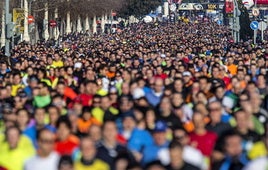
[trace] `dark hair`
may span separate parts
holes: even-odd
[[[223,149],[222,147],[223,151],[226,145],[226,142],[228,138],[235,136],[241,137],[240,134],[233,129],[232,129],[230,130],[229,130],[223,133],[219,139],[217,141],[221,142],[223,147]]]
[[[56,128],[58,129],[60,125],[60,124],[64,123],[67,127],[67,128],[71,130],[72,128],[72,126],[68,116],[63,116],[59,117],[59,118],[56,123]]]
[[[162,165],[161,161],[157,160],[155,161],[153,161],[147,164],[146,163],[145,169],[147,170],[152,167],[154,166],[158,166],[164,168],[165,168],[163,164]]]
[[[19,132],[20,135],[21,133],[21,131],[18,126],[14,125],[13,126],[7,127],[5,131],[5,139],[7,142],[7,135],[10,130],[15,129]]]
[[[169,144],[169,149],[180,148],[178,149],[183,149],[183,148],[182,144],[177,141],[178,140],[174,140],[170,142],[172,143]]]
[[[44,131],[48,131],[52,133],[48,128],[45,127],[37,131],[36,137],[38,141],[40,139],[41,135]]]
[[[65,155],[61,156],[61,157],[58,164],[58,168],[59,170],[61,166],[64,165],[69,165],[73,166],[73,164],[74,164],[71,156],[67,155]]]

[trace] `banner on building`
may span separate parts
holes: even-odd
[[[23,33],[24,29],[24,10],[20,8],[13,8],[13,21],[15,24],[15,28],[18,32]]]

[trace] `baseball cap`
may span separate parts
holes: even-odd
[[[160,121],[160,120],[156,122],[155,127],[153,131],[154,132],[165,132],[167,128],[167,126],[165,122],[164,121]]]

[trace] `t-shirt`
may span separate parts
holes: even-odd
[[[58,67],[63,67],[64,65],[64,63],[60,60],[58,61],[53,61],[52,66],[57,68]]]
[[[76,148],[77,148],[79,144],[79,140],[76,136],[72,135],[68,135],[70,136],[64,141],[57,141],[55,145],[55,150],[61,155],[72,155],[72,154]]]
[[[22,84],[18,84],[16,85],[12,85],[11,88],[12,89],[11,92],[11,96],[16,96],[18,91],[21,87],[22,90],[24,87],[24,85]]]
[[[109,166],[104,161],[97,159],[96,159],[92,162],[93,163],[89,165],[85,165],[80,162],[82,161],[79,161],[75,162],[74,167],[75,170],[110,170]]]
[[[56,152],[52,152],[48,157],[44,158],[40,157],[37,155],[33,157],[26,161],[24,168],[24,170],[55,170],[59,169],[56,167],[58,166],[59,156]]]
[[[45,95],[47,96],[35,96],[33,101],[33,105],[39,108],[42,108],[50,104],[51,100],[51,99],[50,95]]]
[[[190,142],[194,144],[195,145],[196,143],[196,148],[200,150],[201,151],[203,155],[208,157],[211,156],[212,152],[214,148],[215,142],[216,144],[217,137],[216,133],[208,131],[205,134],[201,135],[194,133],[194,132],[190,134]]]

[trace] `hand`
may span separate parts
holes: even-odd
[[[134,157],[137,162],[140,162],[143,156],[142,154],[136,151],[133,151],[132,153]]]

